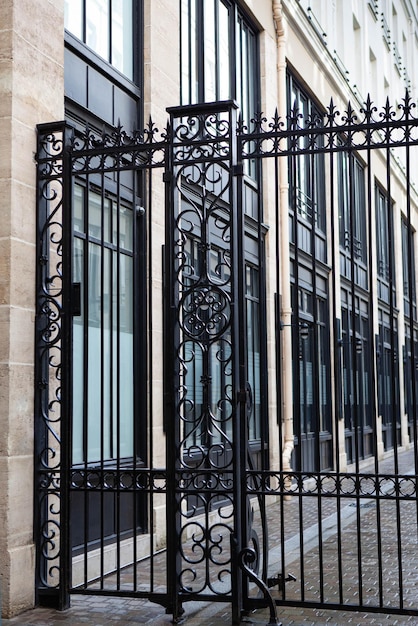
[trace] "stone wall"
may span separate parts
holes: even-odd
[[[36,149],[36,124],[63,118],[64,95],[63,82],[63,0],[2,0],[0,4],[0,478],[0,577],[3,617],[9,617],[33,605],[34,599],[33,490],[33,473],[34,323],[36,202],[34,153]]]

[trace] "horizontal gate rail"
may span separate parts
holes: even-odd
[[[305,497],[316,496],[336,498],[396,499],[410,501],[417,501],[417,476],[407,475],[354,473],[346,472],[338,474],[332,473],[298,472],[287,471],[279,472],[262,471],[264,472],[248,471],[247,475],[248,493],[283,496],[296,495]],[[256,479],[257,487],[252,486]]]
[[[248,126],[243,123],[238,126],[238,134],[242,149],[242,159],[288,156],[298,154],[308,155],[344,152],[348,149],[357,151],[407,147],[418,143],[418,118],[416,114],[416,105],[407,92],[402,103],[398,107],[398,111],[388,102],[380,111],[369,99],[358,114],[349,104],[344,114],[337,110],[332,100],[322,117],[316,116],[305,120],[296,107],[284,119],[276,113],[271,120],[263,115],[256,116]]]

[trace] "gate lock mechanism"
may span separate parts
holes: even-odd
[[[277,576],[274,576],[267,579],[267,583],[268,589],[277,585],[280,592],[284,592],[284,587],[286,582],[294,582],[297,580],[295,576],[293,574],[289,573],[287,577],[284,577],[283,574],[279,573],[278,572]]]

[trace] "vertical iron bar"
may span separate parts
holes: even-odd
[[[34,527],[37,544],[36,557],[36,603],[62,610],[70,606],[69,588],[71,572],[69,534],[69,471],[71,436],[70,416],[72,407],[70,358],[71,332],[71,157],[70,149],[71,129],[63,124],[42,124],[37,127],[37,243],[35,349],[35,399],[34,480]],[[54,417],[49,415],[54,409]]]
[[[259,268],[258,275],[257,295],[258,299],[258,324],[260,357],[259,374],[258,381],[260,385],[260,413],[261,461],[259,469],[263,471],[269,469],[269,452],[270,448],[269,425],[269,393],[267,376],[268,368],[267,341],[267,323],[263,323],[267,318],[266,279],[265,248],[265,240],[262,226],[264,222],[262,178],[262,161],[258,156],[256,160],[257,198],[257,219],[258,247],[257,251]],[[266,513],[266,498],[264,494],[259,496],[262,522],[262,547],[263,561],[262,580],[267,581],[268,569],[269,551],[268,528]],[[242,161],[242,143],[238,142],[237,160]],[[258,488],[263,484],[258,481]],[[257,369],[254,364],[253,371]]]
[[[337,310],[337,287],[336,272],[331,272],[332,292],[330,311],[332,320],[334,355],[334,378],[336,382],[335,386],[333,431],[332,436],[334,441],[333,454],[337,478],[341,474],[340,455],[340,421],[345,419],[341,413],[342,403],[342,381],[341,372],[343,363],[342,358],[342,351],[338,343],[341,328],[338,323]],[[335,179],[335,160],[340,158],[340,153],[334,151],[336,135],[333,131],[333,118],[330,114],[330,125],[329,142],[331,149],[329,153],[330,198],[331,234],[331,244],[332,248],[331,259],[331,264],[334,268],[339,267],[340,262],[336,236],[338,225],[335,218],[338,207],[335,202],[334,190],[339,182],[337,169],[337,183]],[[342,545],[341,500],[339,488],[336,493],[337,539],[337,558],[339,603],[343,604],[344,595],[343,588]]]
[[[232,342],[235,352],[233,356],[233,403],[234,408],[233,431],[233,486],[235,507],[234,524],[234,541],[237,556],[248,544],[248,517],[246,491],[246,472],[248,453],[248,424],[246,388],[247,376],[247,334],[245,300],[244,207],[243,196],[243,169],[242,162],[238,163],[238,144],[236,132],[237,124],[237,109],[230,105],[229,110],[230,140],[229,149],[229,172],[236,172],[236,176],[230,178],[231,264],[232,279],[231,290]],[[232,623],[239,623],[248,582],[234,558],[231,563],[237,567],[232,567]]]
[[[374,467],[375,477],[379,475],[378,441],[377,422],[377,414],[378,408],[376,400],[377,381],[376,370],[377,366],[376,359],[375,311],[374,301],[375,295],[375,284],[377,284],[377,276],[374,275],[374,269],[375,248],[373,244],[373,240],[372,225],[376,222],[373,219],[373,205],[372,152],[369,144],[366,152],[367,192],[367,227],[366,225],[368,252],[368,310],[370,334],[369,332],[370,353],[374,356],[371,360],[371,388],[373,392],[370,395],[371,410],[373,418],[373,429]],[[383,577],[382,556],[381,505],[380,488],[376,494],[376,523],[378,582],[379,604],[383,607]]]
[[[414,264],[415,258],[414,249],[413,230],[411,220],[412,215],[411,196],[411,166],[410,143],[410,133],[412,126],[410,115],[411,106],[415,105],[409,96],[407,91],[405,96],[406,156],[406,196],[407,218],[408,291],[410,325],[411,367],[411,390],[412,406],[407,407],[410,412],[412,407],[412,429],[415,477],[418,475],[418,427],[417,404],[417,379],[416,346],[414,338],[416,325],[416,283],[414,282],[416,278],[416,270]],[[415,511],[417,534],[418,532],[418,498],[415,496]],[[408,422],[410,418],[408,414]]]
[[[350,147],[347,151],[349,167],[349,186],[350,240],[350,270],[351,274],[350,278],[351,288],[351,341],[350,345],[351,355],[351,361],[353,369],[353,377],[355,448],[355,471],[357,475],[359,472],[360,457],[364,457],[364,414],[360,419],[360,407],[359,402],[364,399],[358,395],[361,388],[358,379],[358,374],[363,375],[363,370],[361,366],[359,368],[358,357],[356,350],[356,334],[357,330],[356,317],[356,298],[359,298],[359,310],[358,314],[359,324],[359,332],[362,333],[361,322],[361,312],[360,297],[356,295],[356,266],[354,241],[355,237],[355,226],[356,222],[355,213],[354,174],[354,156]],[[360,520],[360,485],[356,480],[356,494],[355,498],[356,508],[357,559],[359,605],[363,604],[362,559],[362,542]]]
[[[70,472],[72,452],[72,312],[72,211],[71,140],[72,132],[68,127],[64,127],[63,182],[63,197],[62,216],[63,238],[62,244],[63,266],[62,283],[63,293],[62,298],[63,306],[61,352],[62,358],[61,439],[61,447],[60,451],[61,459],[60,485],[61,495],[60,523],[61,571],[61,578],[59,607],[62,611],[70,606],[70,600],[69,591],[71,582],[72,552],[70,540]]]
[[[300,378],[300,354],[299,321],[300,321],[298,300],[299,290],[299,231],[297,201],[297,174],[298,166],[303,167],[298,160],[301,156],[297,154],[299,147],[297,136],[291,138],[292,147],[295,152],[291,156],[291,179],[292,183],[291,192],[291,206],[293,211],[294,229],[294,266],[293,268],[294,284],[292,303],[293,308],[292,321],[293,327],[296,327],[296,332],[292,331],[292,346],[293,382],[294,396],[295,400],[293,414],[294,425],[296,417],[298,446],[296,455],[297,475],[298,501],[299,538],[300,584],[301,600],[304,601],[305,597],[304,540],[302,529],[303,529],[303,477],[302,466],[303,462],[302,447],[301,403],[300,396],[301,389]],[[285,572],[283,572],[283,580],[285,577]],[[292,114],[296,116],[296,111]]]
[[[179,588],[180,558],[179,547],[181,524],[178,496],[177,471],[180,466],[180,418],[177,410],[179,367],[176,349],[179,345],[179,328],[178,324],[179,288],[176,273],[175,239],[177,230],[176,220],[179,210],[174,167],[174,150],[175,120],[174,113],[171,113],[169,126],[167,130],[167,144],[165,158],[164,182],[166,183],[165,206],[165,273],[166,287],[164,312],[165,316],[164,365],[164,427],[167,441],[166,448],[167,491],[166,506],[167,560],[167,593],[169,605],[166,610],[173,614],[173,620],[177,620],[182,613],[181,602],[179,598]]]
[[[138,374],[138,360],[136,356],[140,351],[140,325],[138,321],[139,307],[137,306],[136,291],[141,289],[142,285],[140,279],[138,245],[139,236],[137,230],[138,226],[137,201],[138,194],[137,185],[137,180],[138,172],[132,171],[130,174],[132,178],[132,238],[130,242],[132,250],[132,282],[129,287],[132,291],[132,295],[130,300],[132,309],[129,313],[132,318],[132,341],[131,345],[132,355],[132,371],[133,375],[131,380],[132,388],[132,403],[133,409],[131,437],[132,435],[132,496],[132,535],[133,539],[132,558],[133,563],[132,582],[132,591],[137,591],[138,587],[138,574],[137,569],[138,565],[137,542],[139,519],[138,511],[139,505],[139,496],[137,488],[137,461],[139,453],[138,446],[138,441],[137,422],[147,417],[138,410],[137,387],[137,382],[140,378]],[[143,308],[146,310],[147,304],[147,299]],[[152,558],[151,551],[149,557]]]
[[[274,216],[276,229],[275,234],[275,259],[276,279],[275,308],[275,317],[276,323],[275,327],[276,337],[275,336],[276,391],[277,421],[279,440],[279,461],[280,489],[284,491],[284,487],[287,483],[288,477],[284,475],[284,469],[283,450],[284,452],[283,403],[282,378],[281,374],[282,352],[283,348],[282,343],[280,327],[281,293],[281,264],[280,260],[281,250],[280,242],[281,236],[281,216],[280,195],[279,158],[275,153],[274,158]],[[282,494],[279,498],[279,518],[281,573],[283,581],[285,577],[286,565],[285,538],[285,518],[284,497]],[[283,584],[282,598],[286,601],[286,586]],[[283,255],[291,251],[282,251]]]
[[[104,339],[104,335],[105,331],[104,326],[105,319],[104,300],[104,289],[105,249],[104,245],[105,237],[104,233],[105,221],[104,217],[105,205],[105,189],[104,172],[101,172],[101,213],[100,217],[101,229],[101,244],[100,249],[101,253],[100,262],[101,271],[100,278],[100,343],[101,347],[100,354],[100,465],[101,471],[100,492],[100,588],[104,589],[104,520],[105,516],[104,507],[105,503],[104,486],[104,470],[105,448],[104,430],[105,426],[104,421],[105,404],[104,387],[104,370],[105,366],[104,357],[105,344]],[[105,367],[109,367],[108,363]]]
[[[315,414],[313,430],[314,440],[314,466],[315,478],[317,482],[317,509],[318,531],[318,556],[319,578],[319,591],[321,602],[323,602],[324,592],[323,544],[322,527],[322,482],[318,479],[321,471],[320,437],[321,429],[320,382],[320,365],[319,363],[320,353],[318,344],[319,340],[319,306],[317,288],[317,272],[316,243],[317,233],[316,212],[317,208],[316,197],[317,192],[316,181],[316,166],[320,166],[319,159],[323,156],[319,150],[313,152],[310,156],[310,191],[312,203],[311,244],[312,268],[312,310],[313,322],[311,347],[312,345],[312,385],[314,392],[313,406]],[[321,206],[318,210],[322,210]]]
[[[117,369],[116,378],[117,382],[116,391],[116,460],[117,476],[116,501],[115,503],[116,507],[115,513],[116,521],[116,544],[117,548],[116,557],[116,587],[119,591],[121,584],[121,374],[120,370],[121,360],[121,232],[120,219],[121,205],[120,196],[121,192],[120,171],[116,171],[116,198],[117,216],[116,239],[116,328],[116,357]]]
[[[396,361],[395,356],[397,333],[395,333],[395,310],[394,289],[396,288],[394,272],[394,239],[393,231],[395,226],[393,216],[393,205],[391,197],[391,168],[390,133],[388,133],[388,145],[386,151],[386,156],[387,216],[388,246],[389,276],[389,305],[390,325],[391,359],[391,397],[392,405],[394,409],[392,417],[392,431],[394,462],[394,472],[397,479],[399,472],[398,446],[397,423],[397,415],[395,399],[396,398],[395,375]],[[401,527],[401,514],[399,493],[397,492],[395,496],[397,539],[397,555],[399,595],[400,608],[403,609],[403,583],[402,560]]]
[[[84,287],[83,291],[84,307],[85,314],[83,322],[83,413],[82,417],[83,441],[83,464],[85,480],[83,496],[83,587],[87,588],[88,584],[88,541],[89,519],[89,499],[88,482],[89,460],[89,435],[88,430],[90,413],[89,398],[89,382],[91,371],[89,367],[89,355],[90,351],[89,334],[90,302],[89,298],[90,286],[89,282],[90,278],[90,264],[89,262],[91,250],[90,231],[89,227],[90,219],[90,202],[89,198],[90,190],[90,177],[87,171],[84,198],[84,225],[85,233],[84,246],[83,283]]]
[[[143,197],[147,199],[145,204],[146,212],[144,217],[143,234],[142,240],[146,249],[143,259],[148,277],[147,288],[143,291],[148,300],[148,305],[146,311],[146,335],[144,339],[144,347],[147,353],[145,378],[150,382],[144,385],[143,389],[144,395],[148,397],[148,404],[144,404],[144,410],[149,417],[148,432],[148,449],[145,453],[148,467],[154,468],[154,425],[153,418],[154,414],[153,381],[153,289],[152,254],[153,248],[152,225],[153,214],[152,209],[153,186],[152,171],[151,167],[144,172],[143,179]],[[153,537],[154,521],[154,496],[152,478],[150,476],[150,494],[147,514],[149,518],[148,530],[150,537],[150,589],[154,592],[154,541]],[[167,286],[163,279],[165,294]]]

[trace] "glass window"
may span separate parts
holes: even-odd
[[[258,108],[257,57],[257,40],[256,33],[240,11],[233,3],[222,0],[181,0],[181,96],[182,104],[190,104],[230,99],[236,99],[240,107],[243,119],[249,122]]]
[[[314,155],[296,153],[290,160],[289,169],[291,206],[300,217],[306,221],[314,224],[318,230],[325,232],[326,226],[325,179],[325,167],[324,154],[319,153]],[[302,126],[306,124],[322,122],[322,114],[313,102],[299,87],[290,74],[288,74],[288,108],[289,124],[298,115],[298,125]],[[298,139],[300,151],[308,147],[309,137],[302,137]],[[323,139],[319,136],[316,141],[319,149],[323,143]]]
[[[411,300],[414,310],[414,316],[415,318],[416,298],[416,281],[415,264],[414,241],[414,233],[408,224],[406,219],[402,218],[401,230],[402,234],[402,256],[403,278],[403,292],[405,304],[405,314],[409,317],[411,314],[410,307]]]
[[[134,367],[133,312],[133,219],[132,208],[109,196],[90,190],[81,185],[75,185],[74,191],[73,246],[73,282],[81,285],[81,315],[73,317],[73,463],[86,463],[130,457],[134,454],[133,427]]]
[[[316,296],[306,288],[292,286],[292,295],[294,302],[294,310],[298,310],[298,315],[293,316],[292,327],[293,350],[292,354],[295,433],[298,448],[296,462],[299,469],[310,471],[325,469],[332,466],[332,459],[324,447],[322,456],[318,457],[318,451],[331,429],[331,417],[332,413],[330,383],[331,378],[330,367],[329,323],[328,304],[325,292],[322,297]]]
[[[247,378],[252,390],[252,410],[249,419],[249,440],[259,440],[262,438],[261,427],[261,373],[260,365],[261,357],[261,344],[260,329],[259,276],[258,269],[247,265],[246,268],[246,290],[247,336],[247,359],[248,365]]]
[[[349,255],[353,250],[353,257],[364,263],[368,262],[367,261],[366,218],[364,168],[354,155],[345,151],[338,153],[338,199],[339,221],[339,235],[340,245]]]
[[[64,0],[64,24],[66,29],[78,38],[96,53],[130,79],[133,80],[134,28],[133,0]]]
[[[376,232],[377,254],[377,272],[379,277],[385,281],[389,281],[390,273],[394,281],[394,272],[391,272],[390,262],[391,264],[390,246],[392,243],[389,233],[391,229],[391,222],[392,218],[389,203],[386,194],[378,187],[376,187]]]

